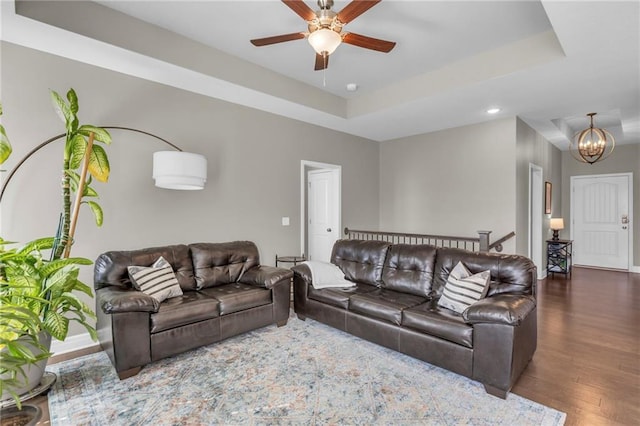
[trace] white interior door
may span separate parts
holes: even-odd
[[[530,163],[529,172],[529,258],[533,261],[537,268],[538,279],[542,279],[546,274],[546,269],[543,264],[542,226],[543,218],[543,180],[542,176],[543,172],[542,168],[536,165]]]
[[[335,170],[316,170],[308,172],[308,259],[311,260],[329,262],[334,242],[339,238],[338,207],[337,195],[335,190],[336,184]]]
[[[629,269],[629,246],[631,222],[630,211],[630,185],[631,177],[628,173],[623,175],[611,175],[572,177],[572,222],[573,256],[574,264],[606,268]]]

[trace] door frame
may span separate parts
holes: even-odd
[[[536,266],[538,271],[537,278],[543,280],[546,276],[546,265],[544,264],[542,231],[543,233],[543,192],[544,184],[542,167],[533,163],[529,163],[529,182],[528,229],[528,257],[533,261]]]
[[[570,239],[574,240],[574,211],[574,185],[576,179],[618,177],[627,177],[628,181],[628,214],[629,218],[628,229],[629,233],[628,244],[628,261],[627,270],[630,272],[637,272],[634,268],[634,247],[633,243],[634,237],[634,231],[633,226],[634,222],[633,209],[633,172],[627,172],[625,173],[593,174],[594,175],[580,175],[570,176]]]
[[[324,170],[333,172],[334,176],[334,186],[332,195],[334,197],[336,209],[335,216],[337,219],[338,235],[341,235],[342,229],[342,219],[341,190],[342,186],[341,179],[342,166],[333,164],[305,160],[301,160],[300,179],[300,252],[307,255],[308,227],[306,226],[308,221],[307,206],[308,179],[307,175],[309,171],[313,171]]]

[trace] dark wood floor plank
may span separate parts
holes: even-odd
[[[513,392],[527,398],[552,407],[567,413],[566,425],[640,425],[640,274],[582,268],[574,268],[572,278],[566,280],[561,274],[541,281],[538,286],[538,349],[532,361],[514,387]]]

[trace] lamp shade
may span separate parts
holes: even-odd
[[[157,187],[168,189],[183,190],[199,190],[203,188],[206,181],[207,171],[207,161],[205,157],[199,154],[177,151],[160,151],[153,154],[153,178]]]
[[[321,55],[325,53],[328,55],[332,54],[341,43],[342,39],[339,33],[327,28],[321,28],[311,33],[308,37],[308,41],[316,52]]]
[[[551,218],[550,221],[550,229],[555,230],[559,230],[564,229],[564,225],[563,218]]]

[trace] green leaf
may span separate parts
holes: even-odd
[[[71,110],[63,98],[55,91],[51,90],[50,95],[51,93],[51,99],[55,110],[58,115],[62,121],[66,124],[70,123],[73,119],[73,114]]]
[[[68,151],[70,155],[69,156],[70,161],[69,165],[69,169],[76,170],[81,164],[86,152],[87,147],[87,143],[82,134],[76,133],[71,139],[68,143],[69,143]]]
[[[94,133],[94,140],[104,143],[108,145],[111,143],[111,138],[110,133],[106,130],[102,128],[96,126],[90,125],[82,125],[78,130],[78,132],[89,138],[90,133]]]
[[[47,277],[66,266],[71,265],[90,265],[94,263],[90,260],[85,258],[72,257],[67,258],[57,259],[50,262],[41,269],[41,273],[43,277]]]
[[[77,191],[79,185],[79,181],[80,179],[79,174],[71,170],[65,170],[65,174],[70,178],[69,184],[72,191]]]
[[[59,291],[60,289],[64,289],[71,280],[77,280],[79,270],[77,266],[70,265],[66,265],[66,266],[56,271],[46,279],[44,289],[52,292]],[[51,299],[53,300],[53,296]]]
[[[78,112],[79,108],[78,102],[78,98],[73,88],[72,89],[71,87],[67,93],[67,99],[68,99],[71,112],[73,112],[74,116]]]
[[[98,197],[98,195],[97,191],[89,186],[89,184],[87,183],[84,188],[83,197]]]
[[[0,124],[0,164],[3,164],[9,157],[12,152],[12,147],[6,134],[4,127]]]
[[[89,286],[78,280],[77,280],[76,284],[75,282],[74,290],[79,291],[88,295],[88,296],[93,297],[93,294],[91,289]],[[92,312],[90,308],[88,310]]]
[[[7,348],[13,356],[22,358],[31,361],[35,361],[36,357],[31,350],[24,345],[15,341],[7,343]]]
[[[99,204],[93,201],[87,201],[86,203],[91,209],[94,215],[95,220],[96,224],[98,227],[102,226],[103,222],[103,213],[102,209]]]
[[[62,341],[66,338],[68,331],[69,319],[55,311],[48,311],[45,317],[44,324],[44,328],[55,338]]]
[[[53,248],[54,242],[54,237],[45,237],[38,239],[34,240],[28,243],[20,249],[17,253],[22,254],[27,254],[31,253],[35,251],[39,251]]]
[[[88,166],[88,170],[91,175],[101,182],[107,182],[109,177],[110,171],[110,167],[107,155],[105,150],[100,146],[94,145],[91,153]]]

